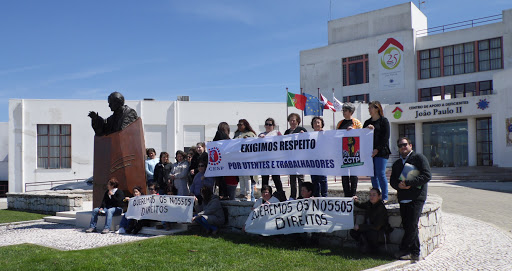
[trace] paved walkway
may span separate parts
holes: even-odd
[[[73,225],[50,223],[41,221],[18,224],[0,225],[0,246],[6,246],[27,243],[39,245],[54,248],[61,250],[76,250],[92,248],[142,240],[153,236],[138,234],[140,235],[132,235],[109,233],[110,234],[92,233],[85,233],[83,228],[77,228]]]
[[[430,255],[423,260],[395,270],[498,270],[512,270],[512,236],[504,231],[484,222],[463,216],[447,213],[443,213],[443,229],[445,233],[445,239],[442,245]]]

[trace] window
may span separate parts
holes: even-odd
[[[477,166],[493,166],[492,138],[492,118],[476,118],[477,126]]]
[[[441,76],[440,51],[439,47],[434,49],[429,49],[420,51],[420,78],[423,79],[439,77]]]
[[[478,42],[479,64],[479,71],[484,71],[488,70],[501,69],[502,67],[502,53],[501,38],[495,38],[488,40],[483,40]]]
[[[432,101],[441,100],[441,87],[435,87],[431,88],[425,88],[421,89],[421,97],[420,101]]]
[[[71,125],[67,124],[37,124],[37,167],[40,168],[48,169],[71,168]]]
[[[369,82],[369,73],[368,58],[368,54],[352,57],[342,59],[342,68],[343,86],[353,85],[367,83]]]
[[[474,45],[473,41],[468,43],[460,44],[449,46],[443,48],[444,64],[443,62],[444,70],[444,76],[454,75],[475,72],[474,53]]]
[[[343,98],[343,102],[348,102],[355,103],[353,102],[367,103],[370,101],[369,98],[369,94],[358,94],[360,95],[344,96]]]
[[[409,124],[400,124],[398,125],[399,131],[399,138],[406,137],[410,140],[413,146],[413,150],[415,150],[416,147],[415,142],[415,124],[413,123]]]
[[[483,81],[479,82],[479,95],[488,95],[492,94],[493,91],[492,80],[488,80],[490,81]]]
[[[449,76],[489,70],[503,69],[502,44],[502,37],[490,39],[464,43],[442,47],[442,51],[438,48],[429,49],[418,51],[419,60],[418,65],[419,75],[419,79],[425,79],[443,76]]]
[[[477,82],[471,82],[469,83],[453,85],[448,85],[444,86],[444,92],[441,87],[437,87],[425,88],[419,89],[419,94],[418,101],[428,101],[447,100],[455,98],[469,97],[477,95]],[[482,81],[478,82],[479,88],[478,95],[489,95],[493,94],[492,79],[487,81]]]
[[[471,83],[461,84],[455,85],[455,96],[454,98],[468,97],[475,96],[476,88],[476,83]]]

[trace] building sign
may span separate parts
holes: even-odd
[[[390,122],[398,122],[435,121],[447,119],[474,117],[478,117],[479,116],[486,117],[496,112],[497,108],[493,106],[495,97],[491,95],[487,96],[476,96],[452,99],[433,101],[429,101],[386,106],[384,110],[386,116]]]
[[[404,88],[404,49],[400,39],[390,38],[386,40],[380,40],[378,44],[382,44],[378,51],[379,74],[379,89],[382,90],[401,89]]]
[[[411,110],[415,110],[415,119],[432,116],[449,115],[459,114],[463,113],[463,105],[469,104],[469,101],[464,101],[452,102],[448,100],[447,102],[439,103],[435,103],[423,105],[411,106],[408,108]]]

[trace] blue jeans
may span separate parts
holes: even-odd
[[[109,229],[110,231],[111,222],[112,224],[112,219],[114,215],[121,215],[122,213],[122,208],[118,207],[113,207],[111,208],[104,208],[106,218],[105,225],[104,229]],[[100,208],[94,208],[91,219],[90,224],[90,228],[96,228]]]
[[[201,216],[198,218],[196,217],[195,221],[199,224],[204,228],[207,230],[209,230],[214,231],[218,229],[218,227],[214,225],[209,224],[207,220],[203,217]]]
[[[372,187],[380,189],[382,193],[382,200],[388,200],[388,181],[386,175],[386,166],[388,159],[380,157],[375,157],[373,158],[374,168],[374,177],[371,177]]]
[[[327,182],[327,176],[317,175],[311,175],[312,182],[313,186],[313,196],[316,197],[327,197],[327,191],[328,187]]]

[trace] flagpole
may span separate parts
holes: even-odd
[[[335,113],[334,111],[332,112],[333,116],[333,124],[334,130],[337,129],[335,119]],[[334,88],[332,88],[332,92],[333,100],[334,103],[334,97],[335,99],[334,92]],[[336,175],[334,179],[335,183],[337,182],[337,177]]]
[[[288,87],[286,87],[286,118],[287,118],[289,114],[288,105]],[[288,122],[286,122],[287,124],[287,130],[288,128]]]
[[[332,112],[333,116],[333,125],[334,129],[338,128],[336,126],[335,117],[335,113],[334,111]],[[332,92],[333,100],[334,102],[334,88],[332,88]]]
[[[318,103],[317,107],[318,106],[319,107],[318,114],[320,113],[320,110],[323,110],[323,103],[320,109],[320,104],[322,103]],[[317,96],[320,101],[320,88],[317,88],[317,93],[318,91]],[[322,115],[323,117],[323,113],[322,111]]]
[[[302,113],[302,119],[301,124],[302,122],[302,127],[304,127],[304,111],[303,109],[301,115]],[[300,94],[303,95],[303,88],[300,89]]]

